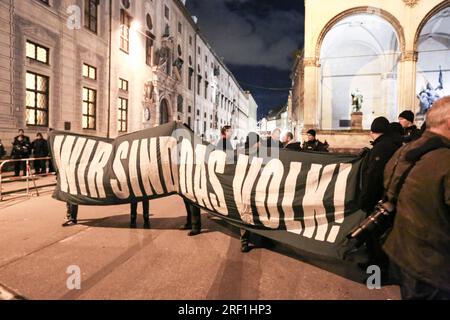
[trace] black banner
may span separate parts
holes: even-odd
[[[357,206],[360,176],[361,160],[351,155],[321,154],[260,148],[256,150],[227,151],[215,150],[214,146],[204,143],[182,124],[174,123],[125,135],[113,140],[90,137],[64,132],[53,131],[49,137],[54,163],[58,171],[58,184],[53,197],[62,201],[83,205],[108,205],[121,204],[179,194],[193,203],[233,224],[295,247],[312,254],[334,259],[344,260],[349,249],[346,235],[364,219],[365,215]]]

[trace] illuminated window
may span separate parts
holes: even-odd
[[[31,59],[37,61],[47,64],[49,64],[49,49],[39,45],[30,41],[26,41],[26,57]]]
[[[83,96],[82,119],[82,129],[89,129],[96,130],[96,112],[97,94],[96,90],[90,89],[85,87],[83,90]]]
[[[94,67],[87,64],[83,64],[83,77],[88,78],[93,80],[97,80],[97,69]]]
[[[26,122],[28,126],[48,126],[49,97],[49,79],[48,77],[37,74],[30,72],[26,72]]]
[[[119,98],[118,113],[118,131],[123,133],[128,131],[128,99],[123,98]]]
[[[95,33],[97,33],[98,21],[98,10],[99,0],[85,0],[85,27],[91,31]]]
[[[127,14],[125,10],[121,10],[121,14],[120,19],[121,24],[120,43],[120,49],[126,53],[129,53],[129,44],[130,30],[131,22],[132,18]]]
[[[121,78],[119,78],[119,88],[121,91],[128,92],[129,90],[129,83],[128,81]]]

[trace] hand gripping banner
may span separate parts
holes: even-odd
[[[58,172],[58,183],[53,198],[74,204],[102,206],[120,204],[178,194],[191,202],[234,225],[293,246],[305,252],[342,261],[349,249],[346,235],[366,217],[357,205],[361,164],[360,158],[349,155],[322,154],[259,148],[223,152],[202,141],[183,125],[173,122],[162,126],[133,133],[110,140],[56,131],[51,132],[49,139],[54,164]]]

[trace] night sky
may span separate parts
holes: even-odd
[[[256,87],[279,89],[291,87],[290,72],[292,67],[294,51],[303,48],[304,34],[304,5],[303,0],[187,0],[186,5],[191,14],[198,17],[198,22],[201,32],[219,56],[223,57],[225,63],[240,83],[244,90],[250,90],[259,106],[258,119],[262,118],[271,109],[287,103],[288,90],[275,90],[261,89]]]

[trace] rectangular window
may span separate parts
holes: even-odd
[[[146,63],[148,66],[152,66],[153,64],[153,51],[154,41],[152,36],[150,32],[147,31],[146,34],[147,35],[146,40]]]
[[[82,128],[87,129],[96,130],[96,112],[97,94],[96,90],[84,87],[83,90],[83,96],[82,119]]]
[[[49,64],[49,49],[30,41],[26,41],[26,57],[31,59],[37,61],[47,64]]]
[[[192,68],[189,68],[188,86],[188,89],[191,90],[192,90],[192,83],[194,71]]]
[[[182,24],[180,21],[178,24],[178,31],[181,35],[182,33]]]
[[[130,30],[131,22],[132,18],[128,15],[126,11],[122,9],[121,12],[120,22],[121,22],[120,44],[120,49],[126,53],[129,53],[129,42]]]
[[[91,31],[95,33],[97,33],[98,21],[98,10],[99,0],[85,0],[85,27]]]
[[[83,64],[83,77],[88,78],[93,80],[97,80],[97,70],[96,68],[92,66],[87,64]]]
[[[118,116],[118,131],[122,133],[127,132],[128,130],[128,99],[120,98],[119,97]]]
[[[128,81],[121,78],[119,78],[119,90],[126,92],[130,91],[129,90],[129,83]]]
[[[49,0],[38,0],[41,2],[47,5],[49,5]]]
[[[199,96],[201,93],[201,85],[202,77],[200,76],[198,76],[197,89],[198,92],[197,93]]]
[[[188,106],[188,112],[191,113],[192,111],[192,110],[191,106]]]
[[[189,36],[189,45],[192,46],[192,36]]]
[[[205,82],[204,96],[206,100],[207,98],[208,100],[208,88],[209,84],[206,80]]]
[[[171,19],[170,18],[170,11],[168,7],[167,6],[166,4],[164,10],[164,15],[167,20]]]
[[[188,125],[191,129],[191,117],[188,117]]]
[[[29,126],[48,126],[49,98],[49,78],[45,76],[30,72],[26,72],[26,124]]]

